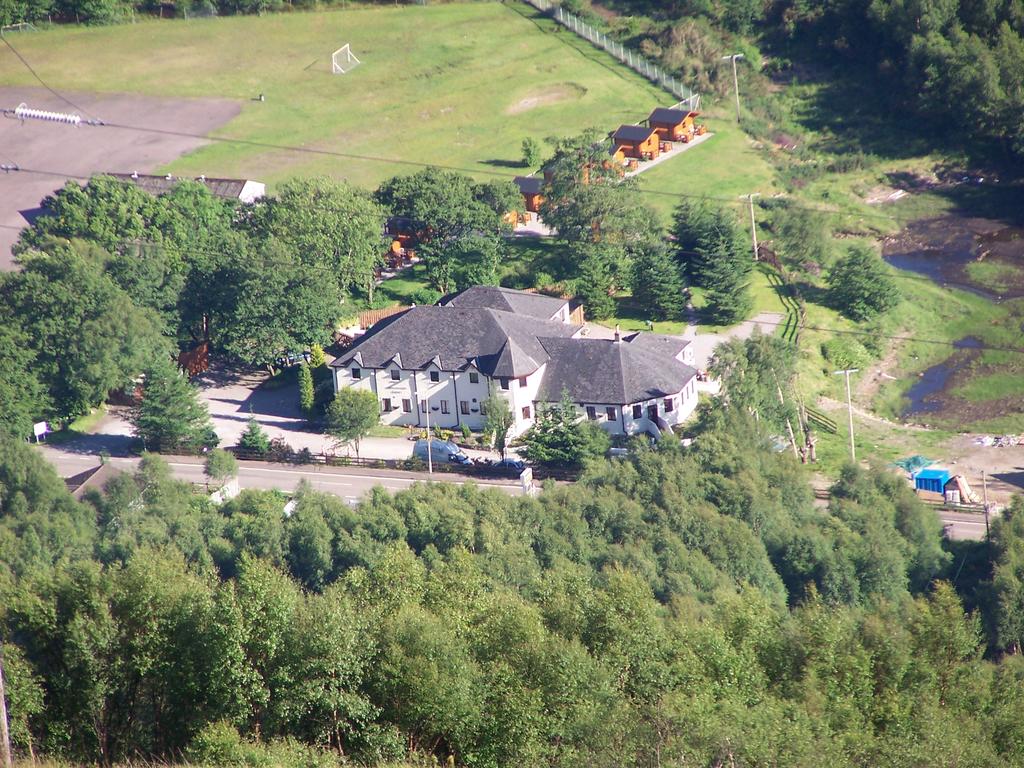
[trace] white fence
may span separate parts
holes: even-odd
[[[680,99],[680,105],[686,104],[691,111],[699,109],[700,95],[692,91],[677,78],[667,73],[661,68],[601,32],[549,0],[524,0],[529,4],[541,11],[550,13],[557,22],[593,44],[603,49],[638,73],[665,89]]]

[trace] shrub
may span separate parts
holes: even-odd
[[[265,455],[270,447],[270,441],[266,433],[253,415],[251,415],[245,430],[242,434],[239,440],[239,448],[247,452],[261,456]]]
[[[441,298],[442,294],[438,291],[432,288],[423,287],[410,294],[409,299],[410,303],[422,306],[425,305],[429,306],[434,304]]]
[[[870,359],[870,355],[863,345],[856,340],[846,337],[835,337],[823,343],[821,349],[823,356],[834,368],[841,369],[863,367]]]

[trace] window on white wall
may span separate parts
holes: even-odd
[[[469,379],[470,383],[475,384],[479,383],[479,374],[475,372],[469,372]]]
[[[470,411],[469,409],[469,405],[468,401],[462,400],[460,402],[460,413],[463,415],[468,415]]]
[[[411,413],[411,401],[408,399],[402,399],[402,409],[404,413]]]
[[[664,406],[665,412],[672,412],[674,409],[674,398],[664,398]]]
[[[351,377],[356,380],[361,379],[362,375],[361,369],[357,367],[353,367],[351,370]]]
[[[632,410],[632,415],[633,419],[638,419],[642,418],[643,410],[641,405],[633,405]]]
[[[449,414],[449,405],[448,400],[442,399],[440,402],[440,409],[442,414]]]
[[[391,400],[388,398],[383,398],[381,401],[381,408],[382,412],[386,413],[392,411],[391,404]]]
[[[390,377],[392,381],[400,381],[400,371],[397,369],[390,369]]]
[[[527,420],[531,418],[531,409],[528,405],[522,408],[522,415],[523,419],[527,419]]]
[[[437,371],[430,371],[430,381],[435,383],[439,381],[439,372]]]
[[[606,416],[609,421],[613,421],[617,419],[617,413],[615,407],[606,407]]]
[[[587,419],[592,420],[596,420],[597,416],[596,412],[596,408],[593,406],[586,406]]]

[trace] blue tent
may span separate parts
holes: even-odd
[[[914,484],[916,490],[920,490],[938,493],[943,493],[944,487],[950,477],[949,471],[944,469],[924,469],[914,474]]]

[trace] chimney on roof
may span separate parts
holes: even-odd
[[[621,336],[620,327],[617,323],[615,327],[614,338],[614,343],[621,343]]]

